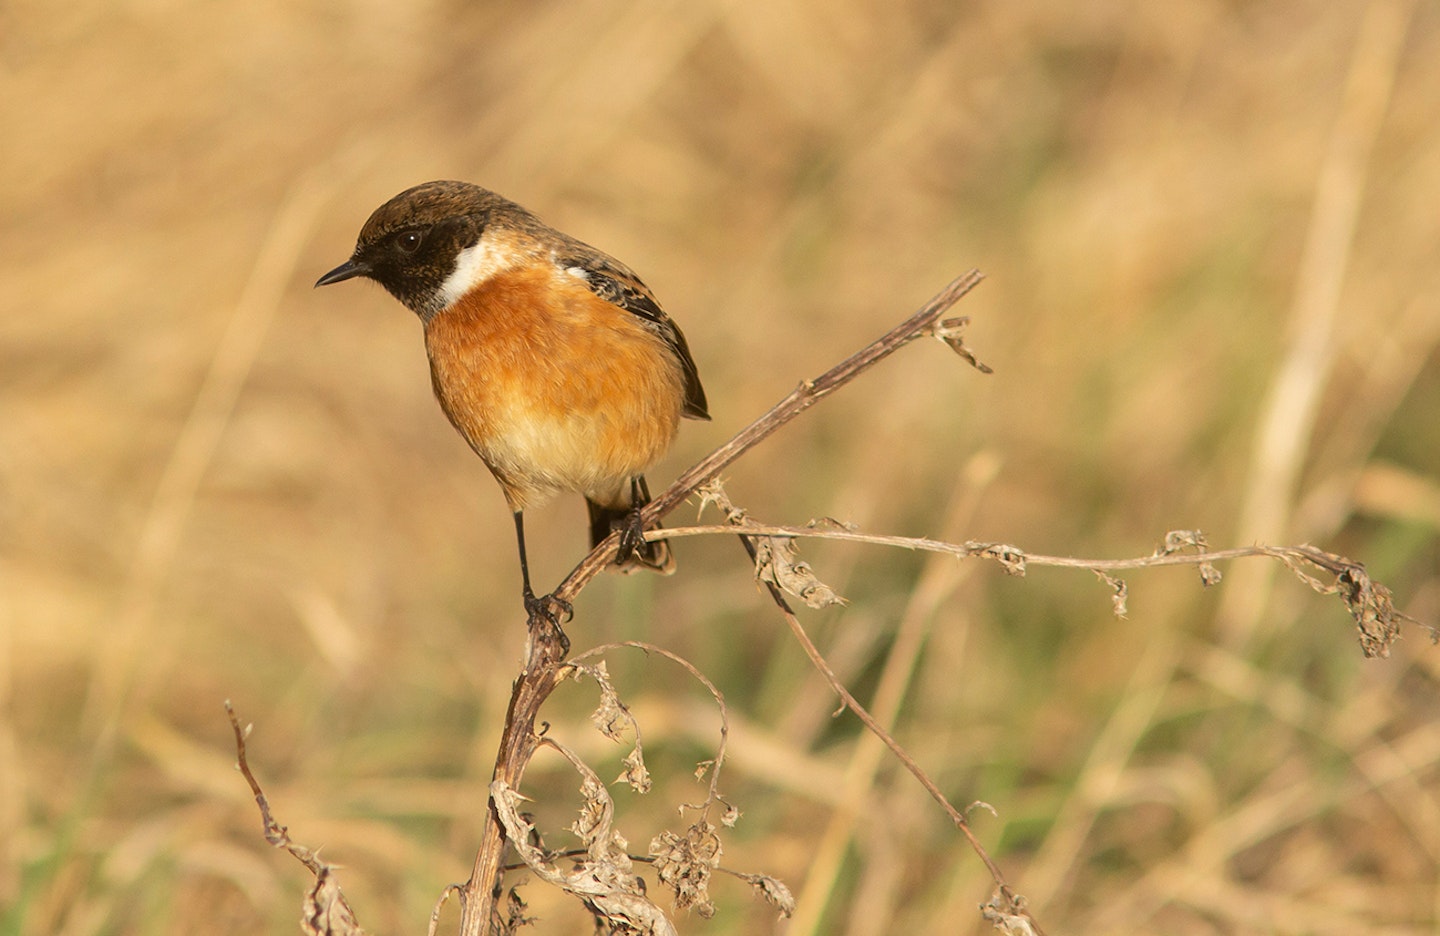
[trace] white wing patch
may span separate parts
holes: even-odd
[[[442,308],[447,307],[465,295],[469,290],[499,273],[516,265],[521,260],[521,254],[512,248],[496,245],[488,235],[483,235],[477,243],[461,251],[457,257],[456,268],[442,283],[439,290],[443,301]]]

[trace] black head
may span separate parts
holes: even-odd
[[[423,319],[429,318],[446,306],[446,296],[442,287],[456,269],[460,252],[477,244],[487,225],[498,218],[530,215],[523,208],[486,189],[465,182],[437,181],[419,185],[400,193],[375,210],[363,226],[351,258],[319,279],[316,288],[360,276],[374,280]]]

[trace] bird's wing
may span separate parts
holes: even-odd
[[[685,377],[685,393],[684,416],[697,419],[709,420],[706,397],[698,375],[698,371],[683,334],[675,323],[662,309],[646,285],[628,268],[616,260],[579,242],[574,242],[572,250],[556,253],[555,261],[559,267],[580,276],[597,296],[640,318],[667,344],[681,364]]]

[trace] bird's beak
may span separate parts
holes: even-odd
[[[370,267],[366,264],[352,258],[319,278],[315,284],[316,288],[336,283],[356,277],[367,275],[370,271]]]

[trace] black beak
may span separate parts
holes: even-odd
[[[370,267],[363,262],[351,259],[325,274],[314,284],[316,288],[340,282],[359,276],[367,275],[370,271]]]

